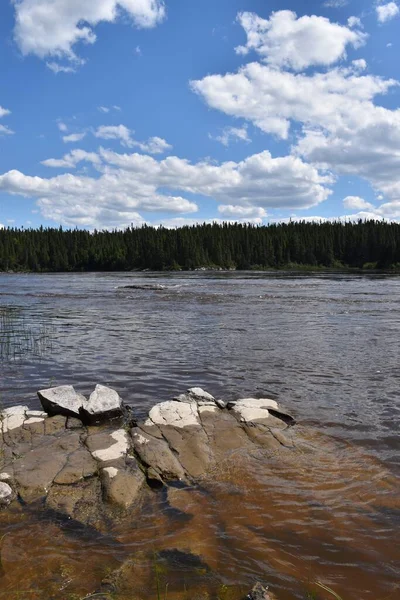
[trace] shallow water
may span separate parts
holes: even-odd
[[[93,591],[107,572],[129,556],[135,556],[136,578],[146,589],[147,597],[155,593],[152,553],[168,548],[189,549],[204,556],[214,575],[170,565],[163,576],[173,598],[184,597],[183,579],[187,590],[204,588],[213,596],[238,598],[256,580],[268,581],[282,600],[303,597],[309,580],[320,579],[343,595],[344,600],[396,598],[400,556],[397,546],[400,521],[399,462],[400,370],[399,366],[400,276],[304,275],[245,273],[183,273],[169,274],[131,273],[123,274],[0,275],[0,316],[0,331],[4,349],[0,363],[0,397],[5,406],[23,402],[37,408],[36,389],[69,382],[86,394],[99,382],[112,385],[140,416],[157,401],[166,399],[196,384],[225,399],[253,395],[274,397],[296,416],[314,451],[299,455],[297,462],[287,464],[273,457],[257,456],[232,479],[222,471],[204,490],[190,495],[191,518],[180,519],[164,509],[159,493],[140,521],[133,520],[105,541],[69,531],[51,520],[40,520],[32,513],[0,514],[0,537],[6,533],[2,546],[3,579],[0,572],[0,597],[18,598],[22,583],[29,584],[29,598],[72,598]],[[38,560],[46,553],[46,567],[38,569]]]

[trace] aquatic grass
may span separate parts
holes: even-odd
[[[325,591],[326,591],[332,595],[336,600],[343,600],[336,592],[326,585],[321,582],[317,581],[316,580],[315,585],[316,585]]]
[[[38,357],[44,356],[47,352],[52,350],[52,340],[54,332],[54,328],[42,323],[30,323],[28,324],[21,309],[17,307],[0,307],[0,361],[16,361],[28,355],[32,355]]]

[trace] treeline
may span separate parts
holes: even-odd
[[[400,268],[400,224],[375,221],[360,221],[356,223],[331,222],[317,223],[294,222],[261,226],[246,224],[206,224],[170,229],[145,226],[138,228],[130,227],[123,231],[90,231],[74,229],[51,228],[27,229],[5,228],[0,230],[0,271],[110,271],[138,269],[162,270],[167,269],[192,269],[202,267],[221,267],[227,269],[276,268],[302,266],[334,268],[374,268],[381,269]]]

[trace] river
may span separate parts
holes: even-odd
[[[328,575],[345,600],[364,600],[390,597],[399,578],[397,541],[400,511],[391,482],[390,502],[385,502],[365,521],[351,505],[349,493],[357,479],[357,494],[371,506],[376,498],[370,484],[384,472],[391,479],[399,476],[400,360],[400,276],[317,273],[312,274],[241,272],[169,273],[17,274],[0,274],[0,401],[4,407],[22,403],[37,409],[36,390],[54,385],[71,384],[87,395],[97,382],[112,386],[140,417],[154,404],[197,385],[226,400],[254,396],[275,398],[314,436],[324,436],[326,447],[337,459],[310,466],[306,494],[301,502],[306,476],[300,482],[299,474],[278,472],[257,486],[257,496],[269,490],[276,517],[283,521],[282,529],[263,529],[255,500],[243,511],[259,540],[253,545],[248,537],[231,533],[229,553],[223,545],[232,569],[223,572],[226,585],[249,585],[252,579],[272,578],[283,598],[304,597],[292,581],[304,579],[304,559],[308,571]],[[331,520],[311,519],[309,509],[318,488],[330,489],[342,472],[334,502],[330,505]],[[217,506],[213,505],[216,532],[223,504],[233,512],[241,510],[226,490],[219,490]],[[283,558],[271,563],[268,552],[291,547],[293,567],[289,572]],[[303,491],[297,496],[287,483],[290,476]],[[337,533],[339,519],[346,524],[347,535]],[[143,531],[128,544],[145,542]],[[223,531],[215,533],[216,545],[222,544]],[[280,504],[284,494],[287,502],[285,511]],[[297,530],[291,539],[287,532]],[[337,467],[340,462],[346,474]]]

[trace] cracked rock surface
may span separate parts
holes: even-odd
[[[146,494],[154,493],[153,486],[198,485],[213,473],[220,463],[238,452],[251,452],[260,447],[280,451],[290,451],[295,446],[293,418],[281,410],[275,400],[247,398],[226,404],[200,388],[193,388],[171,400],[157,404],[150,410],[147,418],[134,426],[111,418],[123,413],[122,401],[116,391],[98,385],[88,401],[75,391],[71,385],[38,392],[44,411],[32,411],[26,406],[16,406],[0,412],[0,507],[18,501],[28,504],[44,501],[44,506],[86,524],[101,528],[103,522],[120,516],[121,512],[138,508],[145,504]],[[85,413],[91,412],[102,421],[101,425],[89,425]]]

